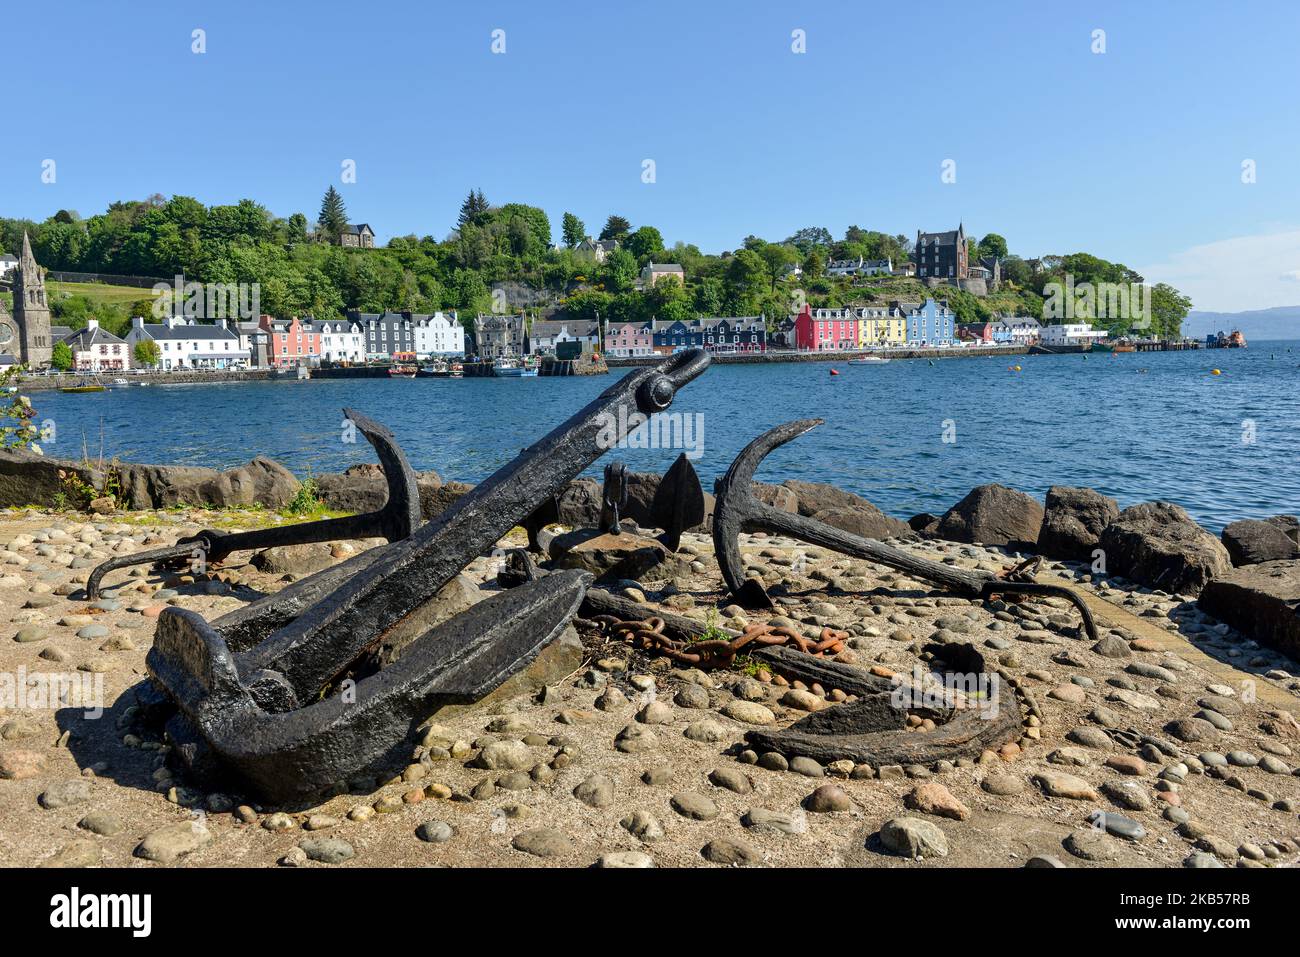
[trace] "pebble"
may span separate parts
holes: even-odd
[[[744,773],[734,766],[723,766],[710,772],[707,779],[717,787],[731,791],[737,794],[749,794],[752,790],[752,785],[749,779]]]
[[[1049,797],[1060,797],[1075,800],[1098,800],[1098,795],[1094,788],[1086,780],[1067,773],[1047,771],[1040,771],[1033,776],[1034,781]]]
[[[742,816],[741,821],[743,826],[760,830],[770,830],[791,835],[803,834],[807,829],[807,819],[802,810],[793,812],[771,810],[757,807],[749,810]]]
[[[745,866],[760,863],[762,858],[758,851],[742,839],[731,837],[720,837],[712,840],[701,849],[702,856],[712,863],[731,866]]]
[[[332,837],[311,837],[300,842],[298,846],[307,856],[311,860],[326,864],[337,864],[355,857],[355,850],[350,843],[340,838]]]
[[[1146,834],[1145,828],[1138,822],[1130,818],[1110,812],[1096,811],[1090,815],[1088,820],[1096,827],[1102,827],[1107,833],[1133,841],[1141,840]]]
[[[693,820],[704,821],[711,820],[717,817],[719,813],[718,807],[711,799],[697,792],[689,791],[675,793],[670,800],[671,807],[679,814]]]
[[[961,802],[942,784],[936,781],[928,781],[915,788],[905,796],[904,803],[906,807],[926,813],[961,821],[970,818],[971,810]]]
[[[948,841],[942,830],[932,823],[923,819],[912,817],[900,817],[886,821],[882,826],[879,833],[881,842],[888,850],[909,858],[926,857],[946,857],[949,851]]]
[[[665,833],[659,821],[648,812],[639,808],[620,822],[623,827],[640,840],[648,843],[663,838]]]
[[[690,740],[703,743],[715,743],[728,740],[731,736],[727,729],[719,723],[710,719],[705,719],[688,725],[684,732],[684,736]]]
[[[512,841],[512,846],[519,851],[543,858],[554,858],[570,853],[573,849],[573,844],[569,837],[561,831],[551,828],[539,828],[520,832]]]
[[[774,724],[775,716],[771,710],[763,705],[753,702],[738,700],[729,701],[722,709],[720,713],[734,720],[749,724],[760,725]]]
[[[135,850],[135,856],[165,864],[171,864],[199,849],[213,840],[211,833],[200,820],[183,820],[158,828],[147,835]]]
[[[453,827],[444,821],[436,820],[431,820],[421,824],[415,832],[418,839],[431,843],[441,843],[450,840],[454,833]]]
[[[593,774],[575,787],[572,794],[584,804],[594,808],[606,807],[614,801],[614,790],[612,781],[603,775]]]
[[[1077,830],[1068,835],[1063,844],[1066,850],[1073,855],[1087,861],[1096,862],[1105,862],[1114,860],[1119,852],[1113,839],[1102,830],[1097,828],[1090,828],[1085,830]]]
[[[1020,779],[1009,774],[993,773],[986,776],[981,783],[982,789],[991,794],[1002,796],[1010,796],[1020,794],[1024,789],[1024,784]]]
[[[797,756],[789,760],[789,770],[806,777],[819,778],[825,776],[825,769],[814,759],[803,756]]]
[[[637,851],[622,851],[604,854],[597,860],[597,867],[604,869],[614,868],[621,869],[641,869],[654,867],[653,859],[646,853]]]
[[[40,805],[47,809],[56,809],[86,803],[91,799],[91,781],[83,777],[69,780],[58,782],[41,793],[38,799]]]
[[[827,783],[820,786],[808,795],[802,805],[809,811],[815,813],[830,813],[847,811],[851,809],[852,803],[848,794],[839,785]]]

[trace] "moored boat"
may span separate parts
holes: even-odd
[[[884,364],[891,361],[889,358],[877,356],[864,356],[848,360],[848,364]]]

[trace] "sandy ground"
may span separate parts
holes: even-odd
[[[0,518],[0,675],[58,673],[102,678],[105,713],[96,720],[73,708],[5,706],[0,715],[0,810],[0,859],[12,866],[73,865],[165,866],[140,856],[145,839],[167,825],[195,821],[201,837],[161,856],[173,866],[587,866],[622,851],[659,866],[711,866],[730,860],[769,866],[1022,866],[1034,855],[1049,855],[1066,866],[1179,866],[1198,849],[1228,866],[1291,866],[1300,856],[1299,727],[1283,718],[1300,710],[1300,666],[1235,635],[1180,598],[1112,582],[1101,591],[1076,568],[1049,563],[1043,579],[1070,581],[1087,596],[1102,630],[1129,647],[1127,658],[1105,657],[1076,632],[1077,616],[1049,601],[1009,610],[953,598],[887,569],[777,538],[746,537],[744,553],[756,573],[785,586],[779,613],[813,635],[829,624],[852,634],[844,662],[910,673],[922,644],[959,618],[957,639],[972,642],[1031,692],[1044,717],[1011,752],[882,778],[811,777],[756,766],[742,742],[748,726],[719,713],[738,693],[759,697],[781,726],[806,714],[780,703],[786,689],[736,673],[683,670],[614,642],[589,647],[586,663],[539,700],[533,694],[439,716],[406,771],[307,808],[280,813],[238,793],[206,794],[167,764],[165,743],[129,718],[159,609],[168,602],[216,618],[283,584],[237,559],[215,571],[226,580],[169,582],[150,569],[114,572],[104,610],[89,608],[76,592],[93,565],[113,555],[168,543],[212,519],[201,513],[144,513],[121,518],[14,512]],[[673,610],[730,625],[744,622],[739,609],[721,605],[710,540],[693,534],[684,542],[691,564],[670,584],[644,583],[644,592]],[[923,819],[943,832],[948,853],[914,859],[887,850],[878,836],[883,822],[902,817]],[[1004,568],[1013,558],[997,550],[947,543],[914,543],[917,553],[963,567]],[[616,738],[652,700],[669,706],[649,748],[631,755],[615,749]],[[1177,758],[1141,747],[1135,736],[1099,749],[1066,738],[1071,732],[1107,724],[1175,745]],[[522,773],[475,768],[473,757],[492,740],[519,741],[528,754]],[[907,807],[910,791],[936,782],[969,813],[958,821]],[[1165,729],[1169,722],[1203,713],[1202,699],[1223,708],[1204,742],[1179,742]],[[1033,778],[1042,771],[1072,774],[1098,790],[1083,799],[1046,796]],[[1097,834],[1088,817],[1095,809],[1125,815],[1146,832],[1136,840]],[[827,814],[803,809],[810,792],[828,782],[843,791],[848,809]],[[671,803],[682,791],[702,795],[717,813],[704,821],[685,817]],[[337,865],[305,860],[300,843],[336,838]],[[755,808],[788,813],[788,831],[746,825],[744,815]],[[1131,782],[1143,808],[1121,808],[1101,787]],[[484,556],[466,574],[493,591],[495,560]],[[675,697],[688,684],[705,687],[708,707],[684,707]],[[552,829],[546,857],[518,849],[539,829]],[[693,741],[684,731],[707,720],[720,726],[720,741]],[[427,822],[446,822],[451,838],[433,843],[416,835]],[[1148,759],[1131,775],[1105,764],[1107,759],[1142,754]],[[624,823],[637,811],[654,820],[651,834],[634,835]],[[590,805],[573,793],[584,781],[602,786]],[[709,780],[714,770],[741,772],[728,789]],[[1207,773],[1197,754],[1239,762]],[[1069,849],[1071,835],[1090,849],[1088,861]],[[1133,665],[1163,666],[1164,673],[1132,674]],[[990,793],[990,776],[1015,793]]]

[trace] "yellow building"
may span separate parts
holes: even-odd
[[[857,313],[858,342],[859,348],[877,348],[882,346],[903,345],[906,341],[906,320],[901,312],[882,305],[874,306],[858,307],[853,311]]]

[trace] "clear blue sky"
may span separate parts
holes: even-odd
[[[558,240],[561,213],[571,209],[595,233],[611,211],[712,252],[735,248],[748,233],[779,240],[803,225],[824,225],[838,235],[850,224],[902,233],[953,228],[960,219],[975,236],[996,230],[1022,255],[1088,250],[1191,289],[1199,308],[1246,308],[1300,302],[1300,88],[1295,57],[1300,8],[1296,2],[988,3],[817,3],[802,11],[775,1],[582,4],[573,14],[543,3],[353,2],[47,2],[6,8],[2,38],[10,103],[0,164],[0,214],[41,219],[64,207],[90,216],[113,200],[181,192],[211,204],[253,197],[279,215],[316,212],[326,186],[340,185],[352,220],[372,223],[382,240],[406,233],[445,237],[468,188],[481,187],[493,203],[520,201],[545,207]],[[357,161],[357,183],[338,183],[343,159]],[[1241,184],[1242,160],[1256,160],[1258,182]],[[191,30],[206,30],[207,53],[191,53]],[[1264,270],[1226,284],[1214,272],[1227,262],[1233,274]],[[57,161],[57,183],[41,183],[41,162]],[[939,180],[943,160],[956,160],[956,184]],[[641,183],[641,163],[655,160],[657,183]],[[505,30],[506,54],[493,55],[491,32]],[[806,54],[791,52],[794,29],[806,30]],[[1106,53],[1090,52],[1095,29],[1105,30]],[[1259,268],[1260,249],[1277,259]]]

